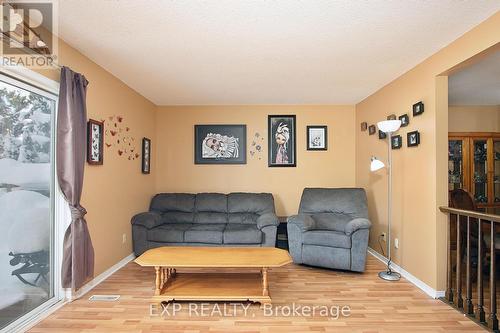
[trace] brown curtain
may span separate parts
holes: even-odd
[[[63,194],[69,205],[71,211],[72,221],[65,234],[64,241],[62,269],[62,287],[77,290],[94,276],[94,251],[87,225],[84,217],[87,212],[80,204],[83,183],[86,140],[86,91],[88,82],[82,74],[76,73],[64,66],[61,70],[57,127],[57,176]]]

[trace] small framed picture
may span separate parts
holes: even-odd
[[[404,114],[404,115],[399,116],[399,120],[401,121],[401,127],[405,127],[409,125],[410,122],[408,114]]]
[[[424,105],[421,101],[413,105],[413,117],[418,116],[424,113]]]
[[[194,149],[195,153],[195,164],[246,164],[246,145],[247,129],[246,125],[241,124],[229,125],[224,124],[220,125],[195,125],[195,145]]]
[[[307,126],[307,150],[319,150],[323,151],[327,150],[327,126]]]
[[[397,118],[395,114],[392,114],[387,116],[387,120],[396,120]]]
[[[414,147],[419,145],[420,143],[420,133],[417,131],[407,132],[407,146],[410,147]]]
[[[296,115],[268,115],[268,167],[296,167],[297,163],[296,140]]]
[[[368,129],[369,131],[369,135],[372,135],[376,133],[376,126],[374,125],[370,125]]]
[[[361,131],[366,131],[368,127],[367,122],[362,122],[361,125]]]
[[[143,138],[142,141],[142,173],[145,174],[150,174],[150,170],[151,152],[151,140],[147,138]]]
[[[103,165],[103,144],[104,138],[103,134],[104,128],[104,123],[91,119],[89,119],[87,126],[87,162],[92,165]]]
[[[378,132],[378,138],[381,139],[385,139],[387,138],[387,134],[384,132],[380,130]]]
[[[392,137],[391,146],[392,149],[400,149],[402,146],[402,137],[401,135],[397,135]]]

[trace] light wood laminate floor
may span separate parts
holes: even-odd
[[[189,303],[179,303],[183,309],[173,317],[173,307],[168,308],[170,316],[159,316],[153,307],[155,316],[150,316],[151,297],[154,291],[152,268],[144,268],[131,262],[80,299],[64,306],[31,329],[30,332],[232,332],[398,332],[485,332],[482,328],[443,302],[431,298],[403,278],[400,282],[387,282],[379,279],[376,274],[384,267],[378,260],[368,255],[367,271],[363,274],[328,270],[290,264],[270,271],[269,278],[270,290],[276,315],[269,316],[257,304],[249,305],[246,315],[241,305],[235,311],[232,305],[226,304],[225,315],[219,316],[213,302],[207,304],[195,303],[189,312]],[[294,303],[298,306],[318,306],[315,315],[288,316],[286,308]],[[350,316],[329,317],[318,311],[324,307],[349,306]],[[87,299],[91,294],[118,294],[122,297],[117,302],[92,302]],[[224,312],[224,303],[218,303],[220,312]],[[208,309],[203,317],[202,305]],[[216,316],[208,316],[214,310]]]

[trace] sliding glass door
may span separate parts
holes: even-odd
[[[54,130],[57,96],[14,78],[0,74],[0,329],[53,300],[55,295],[54,264],[55,229],[54,218]]]

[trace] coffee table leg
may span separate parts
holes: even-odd
[[[155,282],[155,294],[156,296],[160,295],[161,287],[161,277],[160,268],[159,266],[155,266],[156,275]]]
[[[263,269],[262,267],[262,282],[263,292],[263,296],[269,296],[268,279],[268,270],[265,266]]]

